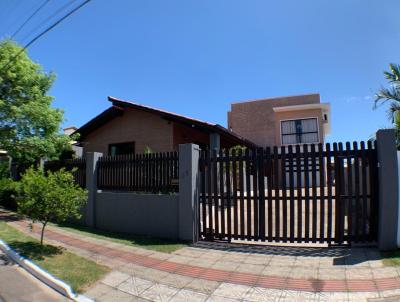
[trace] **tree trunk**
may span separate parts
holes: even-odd
[[[43,240],[45,228],[47,224],[47,222],[46,222],[42,224],[41,236],[40,243],[42,246],[43,244]]]

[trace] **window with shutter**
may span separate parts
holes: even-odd
[[[281,121],[281,140],[283,145],[297,144],[312,143],[319,143],[318,126],[317,118],[308,118],[306,119],[302,119]]]

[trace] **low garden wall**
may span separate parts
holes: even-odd
[[[100,191],[96,193],[95,202],[95,214],[96,228],[109,231],[142,235],[173,239],[178,239],[179,231],[178,214],[179,198],[179,194],[143,194],[124,192],[102,192]]]

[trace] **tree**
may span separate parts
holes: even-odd
[[[389,81],[389,87],[386,88],[384,87],[381,88],[376,95],[375,104],[375,108],[378,106],[388,102],[390,102],[388,112],[388,116],[389,120],[393,123],[396,131],[397,139],[397,144],[400,148],[400,65],[396,64],[389,64],[390,71],[384,71],[385,78]]]
[[[39,221],[42,225],[40,244],[43,244],[43,240],[45,228],[48,222],[62,222],[69,218],[81,218],[80,210],[87,200],[87,191],[75,184],[72,173],[68,172],[63,169],[55,172],[45,172],[41,169],[37,169],[29,168],[23,176],[19,184],[18,203],[18,212],[31,218],[33,222]]]
[[[51,73],[46,73],[40,65],[32,61],[24,50],[11,40],[0,41],[0,149],[4,149],[16,162],[33,163],[40,158],[56,159],[63,150],[70,148],[69,137],[60,133],[60,124],[63,120],[63,112],[59,109],[50,107],[54,97],[47,95],[55,79],[55,75]]]

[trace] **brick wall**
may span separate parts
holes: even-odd
[[[276,114],[273,110],[274,107],[278,107],[309,104],[316,104],[320,103],[320,98],[319,94],[310,94],[301,96],[283,97],[258,100],[231,104],[231,110],[228,114],[228,127],[238,134],[248,139],[261,146],[271,146],[279,144],[280,146],[279,131]],[[292,117],[295,117],[297,113],[293,112]]]
[[[101,152],[108,156],[108,145],[114,143],[130,142],[135,141],[135,153],[143,153],[146,146],[150,147],[152,151],[157,152],[173,151],[173,130],[172,123],[156,115],[149,113],[132,109],[128,109],[124,111],[123,115],[115,118],[91,133],[82,141],[84,152]]]

